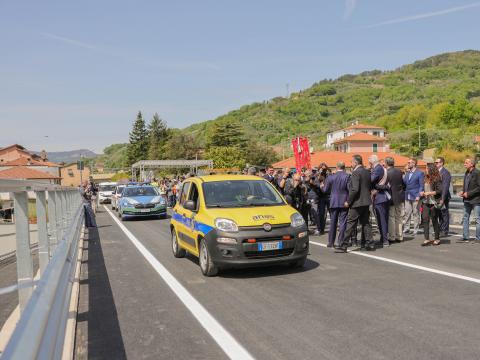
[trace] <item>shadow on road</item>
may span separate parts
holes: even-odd
[[[126,359],[126,354],[119,324],[117,312],[103,255],[102,247],[97,228],[89,228],[88,240],[85,240],[80,283],[80,291],[79,306],[77,318],[77,329],[75,359]]]
[[[253,267],[251,268],[227,269],[222,269],[217,276],[227,278],[236,278],[240,279],[245,278],[253,278],[275,276],[285,276],[285,275],[301,273],[313,270],[320,266],[318,262],[308,258],[303,268],[293,268],[285,264],[274,265]],[[198,258],[188,253],[185,257],[194,263],[199,266]]]

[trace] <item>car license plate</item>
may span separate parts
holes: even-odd
[[[283,243],[280,241],[278,241],[274,242],[263,242],[258,243],[258,251],[259,251],[278,250],[283,248],[282,247]]]
[[[150,211],[150,209],[140,209],[140,212],[145,213],[151,212]]]

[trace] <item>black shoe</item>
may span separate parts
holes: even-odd
[[[366,246],[365,249],[367,251],[374,251],[376,250],[375,246]]]
[[[334,246],[331,244],[327,244],[326,248],[327,246],[327,248],[331,248]]]
[[[345,247],[336,247],[335,249],[335,253],[345,253],[347,252],[347,248]]]
[[[466,239],[464,237],[461,241],[460,239],[459,242],[464,243],[469,243],[470,241],[470,239]]]

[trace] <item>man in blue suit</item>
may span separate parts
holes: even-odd
[[[337,164],[335,173],[327,177],[321,191],[326,193],[330,193],[330,226],[328,236],[328,242],[327,247],[333,247],[334,245],[338,247],[343,243],[346,225],[348,210],[344,205],[348,198],[348,186],[350,175],[345,172],[345,164],[342,162],[338,162]],[[338,241],[334,242],[336,238],[337,224],[339,228]]]
[[[374,208],[376,218],[380,234],[380,242],[385,247],[389,247],[388,232],[389,202],[391,197],[387,189],[387,170],[379,163],[377,155],[371,155],[369,158],[369,162],[371,166],[372,197]]]
[[[442,182],[442,194],[440,202],[443,206],[440,212],[440,235],[446,237],[449,233],[449,201],[451,197],[450,191],[451,175],[449,171],[443,166],[445,161],[443,157],[436,157],[435,164],[439,171]]]
[[[408,160],[406,172],[404,176],[405,190],[405,210],[404,233],[409,233],[410,222],[413,218],[413,235],[417,234],[420,222],[418,205],[420,197],[420,192],[424,192],[424,173],[416,168],[417,164],[417,160],[413,157]]]

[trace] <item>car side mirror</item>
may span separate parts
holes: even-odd
[[[293,201],[292,197],[290,195],[286,195],[285,198],[285,199],[289,205],[292,205]]]
[[[196,202],[192,200],[187,200],[184,204],[183,206],[186,210],[195,211],[196,211]]]

